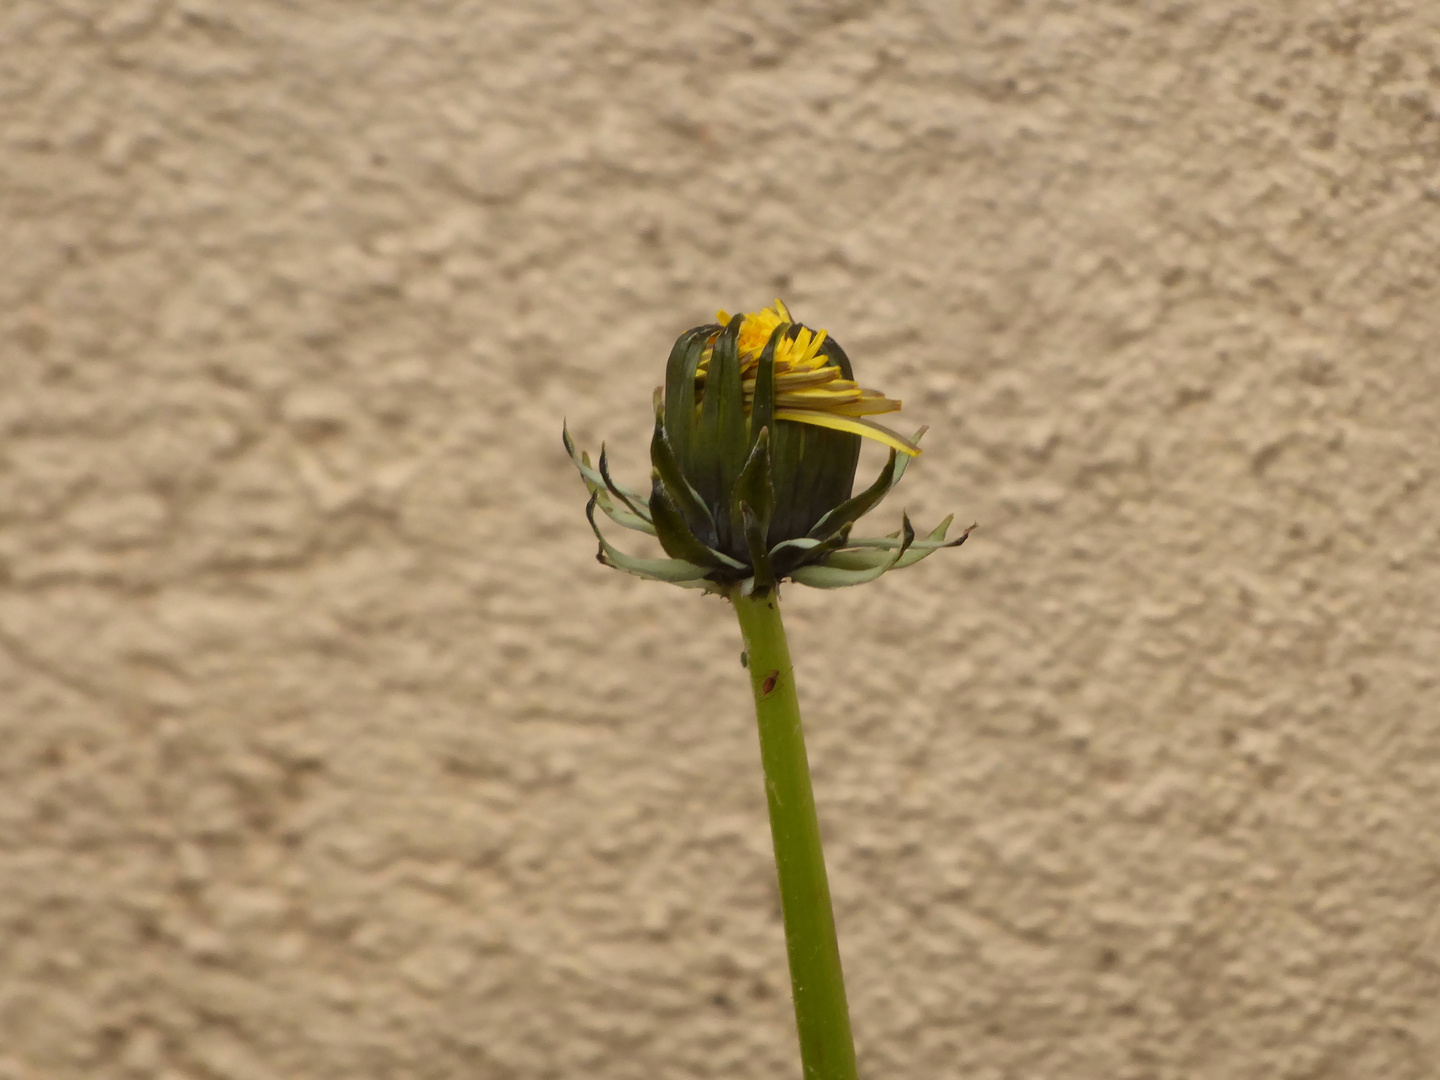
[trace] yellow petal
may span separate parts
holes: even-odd
[[[839,416],[833,413],[794,409],[776,409],[774,418],[843,431],[879,442],[911,457],[919,455],[922,451],[918,446],[879,424],[857,418]]]
[[[839,370],[834,368],[821,368],[809,370],[796,370],[776,373],[775,380],[777,389],[792,389],[800,387],[820,385],[841,379]]]
[[[864,397],[858,401],[834,406],[832,410],[843,415],[858,416],[880,414],[901,410],[902,405],[900,401],[881,397]]]
[[[832,388],[828,385],[817,387],[808,387],[797,390],[777,393],[777,404],[796,407],[827,408],[861,400],[858,388]]]

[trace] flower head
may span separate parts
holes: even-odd
[[[867,417],[900,410],[901,403],[855,383],[849,358],[827,333],[798,324],[778,299],[772,308],[733,317],[721,311],[716,322],[691,329],[677,339],[667,364],[665,385],[655,390],[656,424],[651,446],[652,482],[649,499],[612,481],[603,447],[597,469],[565,433],[565,445],[592,494],[587,513],[600,543],[600,562],[645,577],[720,592],[737,587],[744,593],[771,589],[784,577],[823,589],[858,584],[922,559],[935,549],[962,544],[971,530],[952,541],[944,540],[951,518],[919,541],[903,513],[901,530],[887,537],[851,541],[851,527],[898,483],[925,429],[908,440]],[[640,559],[610,546],[594,521],[597,506],[619,525],[657,536],[669,559]],[[858,495],[851,495],[862,437],[889,446],[890,458],[876,481]]]
[[[752,407],[760,360],[772,337],[778,335],[774,349],[775,419],[815,425],[870,438],[909,456],[918,456],[920,447],[879,424],[861,417],[899,411],[903,404],[873,389],[863,389],[854,382],[848,358],[823,328],[817,331],[793,322],[786,306],[778,298],[772,308],[744,315],[737,343],[746,411]],[[703,385],[714,345],[703,352],[696,376]],[[723,309],[716,314],[719,326],[727,325],[732,319]]]

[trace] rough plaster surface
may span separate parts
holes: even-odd
[[[711,313],[784,299],[845,343],[866,381],[904,398],[930,447],[876,526],[955,511],[982,524],[969,546],[860,590],[787,595],[864,1076],[894,1080],[1427,1080],[1440,1074],[1440,490],[1440,6],[1430,0],[788,3],[159,0],[3,0],[0,30],[0,1078],[219,1080],[410,1078],[781,1078],[798,1074],[757,754],[735,627],[722,603],[599,569],[558,434],[563,415],[584,445],[609,439],[619,472],[643,477],[651,391],[674,334]]]

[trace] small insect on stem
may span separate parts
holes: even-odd
[[[775,669],[765,676],[761,688],[763,697],[768,697],[776,687],[780,674],[779,670]]]

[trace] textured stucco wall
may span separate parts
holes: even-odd
[[[2,0],[0,36],[0,1079],[787,1078],[797,1073],[757,751],[735,630],[724,604],[600,569],[558,433],[563,415],[585,446],[608,438],[619,473],[644,476],[651,390],[674,334],[713,312],[785,300],[845,343],[866,381],[905,399],[930,448],[875,525],[957,512],[982,524],[968,546],[861,590],[787,594],[864,1075],[892,1080],[1432,1080],[1440,1071],[1440,29],[1434,0],[786,3],[392,0]]]

